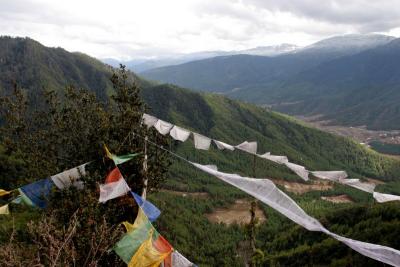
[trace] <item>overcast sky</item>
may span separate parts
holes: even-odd
[[[382,33],[400,37],[400,4],[398,0],[236,0],[108,0],[0,0],[0,35],[28,36],[48,46],[60,46],[70,51],[80,51],[99,58],[109,57],[123,59],[158,56],[173,53],[185,53],[210,50],[236,50],[283,43],[306,45],[327,37],[349,33]]]

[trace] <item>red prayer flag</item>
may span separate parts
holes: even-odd
[[[118,167],[115,167],[107,176],[105,181],[106,185],[108,183],[116,182],[123,178],[123,177]]]

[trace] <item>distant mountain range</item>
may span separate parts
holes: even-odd
[[[358,126],[363,124],[372,129],[400,129],[400,92],[399,87],[400,58],[399,39],[389,36],[373,34],[369,35],[359,35],[354,34],[334,37],[294,51],[273,57],[245,55],[236,55],[217,57],[194,61],[179,65],[162,67],[146,71],[140,74],[148,79],[175,84],[197,90],[221,93],[233,97],[276,109],[290,114],[311,115],[322,115],[322,119],[328,119],[335,123]]]
[[[117,68],[121,64],[125,65],[131,70],[138,73],[155,68],[166,66],[182,64],[187,62],[220,56],[236,55],[243,54],[249,55],[270,56],[275,56],[295,51],[295,50],[301,48],[297,46],[292,44],[279,44],[281,45],[269,46],[261,46],[254,48],[245,50],[231,51],[208,51],[184,54],[175,54],[152,59],[141,59],[126,61],[122,61],[110,58],[102,59],[103,62]]]

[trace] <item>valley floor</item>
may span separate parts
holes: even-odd
[[[400,130],[387,131],[381,130],[370,130],[363,126],[353,127],[337,125],[331,125],[329,121],[319,120],[320,116],[318,115],[316,116],[296,116],[296,118],[314,127],[327,132],[342,136],[349,137],[361,143],[368,144],[372,141],[379,141],[383,143],[400,145]]]

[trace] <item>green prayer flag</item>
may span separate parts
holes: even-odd
[[[18,190],[20,194],[22,204],[23,203],[29,206],[35,207],[34,203],[23,193],[21,189],[18,189]]]
[[[149,232],[153,227],[148,219],[147,221],[139,226],[136,230],[129,232],[123,236],[123,238],[115,245],[113,249],[124,262],[128,264],[133,256],[145,240],[149,239]]]
[[[111,159],[114,161],[115,165],[118,165],[126,162],[132,159],[141,153],[136,153],[134,154],[130,154],[119,156],[112,154],[111,155]]]

